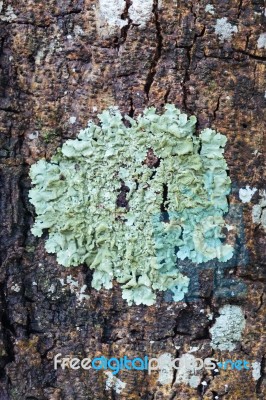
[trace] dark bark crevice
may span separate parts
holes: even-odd
[[[233,51],[235,51],[235,53],[239,53],[244,55],[250,58],[258,61],[262,61],[262,62],[266,61],[266,56],[263,56],[255,55],[243,50],[238,49]]]
[[[239,0],[238,11],[237,18],[239,19],[241,14],[243,2],[243,0]]]
[[[218,97],[216,106],[213,112],[213,117],[215,121],[216,119],[216,115],[219,110],[220,104],[221,95],[218,96]]]
[[[204,26],[199,34],[195,34],[193,40],[192,44],[187,46],[175,46],[178,48],[182,48],[186,49],[186,53],[187,63],[185,71],[184,78],[182,83],[183,95],[183,107],[185,111],[189,111],[188,105],[187,102],[188,93],[188,89],[187,87],[190,80],[191,68],[193,53],[195,47],[197,42],[197,39],[203,37],[205,33],[206,27]],[[196,21],[196,16],[194,13],[195,17],[195,23]]]
[[[125,0],[126,6],[125,4],[125,9],[121,17],[122,20],[128,20],[128,24],[121,29],[121,41],[119,42],[119,46],[126,41],[128,32],[132,24],[132,21],[129,16],[129,9],[132,4],[132,0]]]
[[[162,34],[161,27],[159,12],[159,0],[154,0],[153,9],[153,13],[155,21],[156,31],[156,48],[155,52],[146,81],[144,88],[144,90],[146,94],[147,99],[149,102],[149,94],[153,83],[157,68],[157,66],[162,54],[163,42],[163,38]]]
[[[0,314],[2,331],[3,341],[4,346],[6,355],[0,358],[2,358],[1,364],[3,362],[5,366],[15,360],[14,350],[14,346],[13,342],[16,335],[15,329],[9,317],[9,311],[7,303],[6,296],[5,292],[6,292],[5,284],[0,284],[0,292],[1,310]],[[5,375],[5,369],[1,367],[0,379]]]

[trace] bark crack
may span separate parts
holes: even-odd
[[[187,82],[191,81],[190,80],[190,75],[191,57],[191,52],[193,45],[190,46],[186,48],[188,65],[187,65],[182,85],[183,93],[183,106],[186,111],[187,109],[187,86],[186,88]]]
[[[53,24],[40,24],[29,21],[25,21],[21,20],[19,21],[15,20],[15,21],[8,22],[8,24],[13,25],[27,25],[32,26],[38,28],[46,29],[52,25]]]
[[[129,9],[132,4],[132,0],[125,0],[126,3],[124,11],[122,15],[121,14],[121,19],[124,20],[128,20],[128,24],[121,29],[121,41],[119,44],[119,46],[125,42],[127,38],[128,30],[129,30],[132,23],[132,21],[129,16]]]
[[[266,57],[264,56],[258,56],[250,53],[244,50],[234,50],[237,52],[245,55],[251,58],[252,59],[253,59],[260,61],[266,61]]]
[[[6,353],[6,355],[2,357],[4,361],[5,365],[15,360],[14,355],[13,337],[15,337],[15,330],[10,321],[6,298],[4,284],[1,284],[0,289],[1,303],[2,307],[1,316],[1,321],[3,337],[3,341]],[[5,371],[4,368],[3,371]]]
[[[240,0],[239,2],[238,11],[237,18],[239,19],[241,14],[242,8],[243,0]]]
[[[168,88],[164,96],[164,104],[167,104],[169,95],[171,90],[172,89]]]
[[[177,47],[186,49],[187,54],[187,58],[188,64],[186,68],[184,77],[182,85],[183,93],[183,104],[184,110],[188,111],[187,102],[187,84],[190,80],[190,71],[192,59],[192,52],[195,45],[197,41],[197,39],[204,36],[206,28],[204,25],[203,28],[199,34],[195,34],[192,44],[189,46],[177,46]],[[195,18],[195,24],[197,18],[195,14],[191,11],[193,14]]]
[[[251,32],[250,31],[246,37],[245,50],[245,52],[248,48],[249,42],[249,40],[251,36]]]
[[[214,108],[213,115],[215,121],[216,119],[216,115],[219,110],[221,95],[219,95],[217,100],[217,104],[215,110]]]
[[[57,17],[63,17],[74,14],[78,14],[82,12],[82,9],[77,9],[79,10],[72,10],[68,12],[57,14],[53,14]]]
[[[7,113],[11,113],[20,114],[20,111],[14,109],[10,107],[6,108],[4,108],[0,107],[0,111],[7,112]]]
[[[135,112],[133,100],[132,95],[130,98],[130,108],[129,115],[132,119],[134,116],[134,112]]]
[[[149,96],[150,90],[154,80],[158,63],[161,57],[163,43],[163,39],[159,17],[159,0],[154,0],[153,7],[153,12],[155,20],[156,32],[156,38],[157,44],[154,57],[153,58],[149,72],[147,77],[145,87],[144,85],[144,90],[146,94],[147,100],[149,100]]]

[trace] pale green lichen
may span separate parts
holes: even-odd
[[[224,305],[219,311],[220,315],[213,326],[210,330],[211,335],[212,339],[211,345],[213,349],[218,349],[223,351],[227,350],[232,351],[234,350],[237,344],[241,339],[242,333],[245,327],[245,318],[244,314],[242,310],[239,306],[231,305]]]
[[[66,267],[75,266],[85,263],[94,270],[92,286],[99,290],[102,286],[110,289],[114,278],[122,284],[123,296],[129,303],[152,305],[155,301],[155,290],[172,290],[175,300],[181,300],[188,289],[189,279],[181,274],[177,264],[178,259],[188,258],[198,264],[216,258],[220,261],[227,261],[233,254],[232,246],[222,243],[223,235],[221,231],[224,226],[223,214],[228,211],[227,196],[230,190],[230,180],[226,173],[227,165],[223,156],[226,137],[210,129],[203,130],[198,138],[195,134],[196,116],[189,117],[168,103],[162,115],[157,114],[155,108],[146,109],[136,120],[125,116],[131,127],[126,127],[117,108],[112,108],[99,115],[100,125],[90,122],[87,128],[80,132],[77,139],[67,141],[50,162],[41,160],[32,166],[30,174],[34,187],[30,192],[30,201],[35,207],[37,217],[31,233],[40,237],[46,228],[50,232],[45,249],[50,253],[56,253],[58,262]],[[121,195],[124,203],[118,200]]]

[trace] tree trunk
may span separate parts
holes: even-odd
[[[28,1],[0,0],[1,58],[0,124],[1,266],[0,282],[1,298],[0,353],[0,400],[149,399],[265,399],[265,303],[264,299],[265,271],[263,267],[265,244],[265,215],[263,197],[263,131],[265,127],[265,79],[266,39],[264,0],[199,1],[147,0],[66,0]],[[228,137],[225,153],[232,185],[229,201],[232,210],[231,217],[242,233],[237,239],[238,256],[234,264],[224,270],[224,280],[230,293],[222,297],[217,295],[220,289],[215,267],[202,270],[199,275],[199,295],[192,301],[170,302],[163,293],[158,293],[156,306],[130,306],[122,299],[120,286],[115,283],[113,289],[97,291],[91,288],[91,271],[85,266],[67,269],[57,264],[55,256],[47,253],[44,248],[45,238],[36,238],[29,232],[34,220],[34,208],[29,202],[28,193],[31,183],[28,174],[30,165],[43,157],[49,159],[67,138],[74,138],[90,119],[97,121],[97,114],[110,106],[118,106],[122,113],[135,117],[148,106],[155,106],[160,113],[166,103],[173,103],[185,113],[198,116],[197,130],[213,127]],[[178,371],[170,370],[157,372],[123,370],[112,380],[106,371],[54,368],[54,356],[58,354],[82,357],[157,357],[168,352],[174,359],[188,353],[200,358],[213,357],[219,360],[246,360],[250,362],[250,370],[199,371],[200,380],[196,385]],[[211,329],[222,314],[222,308],[229,304],[237,306],[245,316],[245,328],[233,351],[215,349],[211,344],[214,339]],[[239,193],[250,195],[246,185],[257,189],[248,202]],[[90,298],[80,301],[80,287],[87,285],[86,294]],[[242,291],[231,289],[236,282],[242,285]]]

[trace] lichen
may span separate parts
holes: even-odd
[[[259,380],[261,376],[261,363],[257,361],[253,362],[252,363],[252,376],[255,381]]]
[[[214,14],[215,12],[214,6],[210,4],[207,4],[205,8],[205,11],[211,14]]]
[[[151,18],[153,6],[153,0],[148,0],[144,1],[140,0],[133,0],[133,1],[128,10],[129,16],[133,23],[143,28],[149,20]]]
[[[171,364],[173,360],[171,354],[169,353],[162,353],[158,358],[158,363],[159,371],[158,382],[162,385],[171,384],[173,380],[173,369]]]
[[[128,19],[122,19],[122,15],[125,10],[126,6],[126,2],[123,0],[115,0],[111,1],[107,0],[99,0],[98,5],[96,12],[97,12],[97,17],[96,19],[99,32],[105,35],[112,34],[121,29],[128,24]]]
[[[226,17],[222,17],[224,18],[217,19],[215,27],[215,32],[219,37],[219,38],[221,41],[230,40],[232,36],[233,33],[237,33],[238,32],[238,28],[230,23],[228,21]]]
[[[8,22],[11,22],[18,18],[16,14],[15,14],[12,6],[8,4],[5,12],[3,16],[2,13],[3,5],[3,1],[1,1],[0,4],[0,20]]]
[[[74,116],[71,116],[69,119],[69,123],[72,125],[76,123],[76,119],[78,119]]]
[[[266,48],[266,32],[262,33],[261,33],[259,37],[257,42],[258,46],[259,50],[260,49]]]
[[[262,190],[259,191],[259,194],[260,198],[258,204],[255,204],[252,209],[252,217],[253,223],[261,225],[261,226],[266,232],[266,191],[262,189]]]
[[[199,371],[195,371],[195,365],[197,365],[196,358],[196,357],[191,354],[185,353],[180,358],[179,364],[179,368],[177,372],[175,382],[176,384],[180,384],[184,383],[188,385],[193,388],[195,388],[199,386],[201,379],[201,375],[200,377]]]
[[[108,390],[113,389],[119,395],[126,386],[126,383],[122,381],[113,375],[113,373],[109,371],[106,371],[104,372],[107,377],[108,377],[106,381],[106,390]]]
[[[39,238],[46,228],[50,234],[45,246],[48,253],[56,253],[58,263],[66,267],[75,266],[85,263],[94,271],[92,285],[96,289],[111,288],[113,278],[122,284],[123,298],[130,303],[154,305],[156,290],[164,291],[171,289],[175,301],[181,300],[188,290],[189,278],[180,273],[180,260],[187,258],[196,263],[217,259],[224,262],[232,257],[233,250],[230,245],[222,243],[224,222],[222,215],[228,211],[227,196],[230,191],[230,179],[227,175],[227,165],[223,156],[226,137],[210,129],[204,129],[198,138],[195,134],[196,117],[183,114],[173,105],[167,104],[163,114],[159,115],[154,107],[146,109],[136,120],[126,116],[127,126],[117,108],[108,109],[99,115],[100,125],[90,122],[75,140],[68,140],[50,161],[41,160],[31,166],[30,175],[34,186],[30,191],[30,201],[35,207],[37,217],[31,232]]]
[[[250,202],[253,196],[256,193],[257,189],[255,188],[251,188],[250,186],[246,186],[246,188],[240,188],[239,192],[239,196],[240,200],[244,203],[246,203]]]
[[[239,306],[231,305],[224,305],[219,311],[220,315],[213,326],[210,330],[212,336],[212,340],[211,344],[212,348],[222,350],[227,350],[232,351],[235,349],[237,342],[241,341],[242,332],[245,326],[245,318],[242,310]]]

